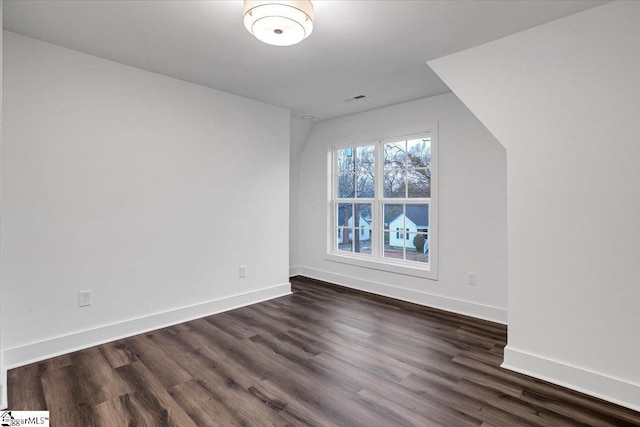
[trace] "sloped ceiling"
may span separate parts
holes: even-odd
[[[20,34],[143,69],[254,99],[292,110],[293,117],[312,116],[317,121],[447,92],[448,88],[424,62],[428,60],[485,43],[604,3],[595,1],[314,1],[316,24],[313,34],[299,45],[288,47],[275,47],[258,42],[242,26],[242,1],[52,1],[4,0],[4,28]],[[367,95],[363,100],[344,101],[360,94]]]

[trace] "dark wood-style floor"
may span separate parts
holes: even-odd
[[[640,426],[639,413],[499,368],[507,338],[505,326],[329,285],[302,278],[292,279],[294,294],[14,369],[9,372],[9,405],[14,410],[50,410],[51,426],[283,426],[514,426],[537,425],[566,426]]]

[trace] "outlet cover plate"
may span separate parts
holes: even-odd
[[[475,286],[477,283],[477,277],[475,272],[468,272],[468,282],[467,280],[468,285]]]
[[[90,290],[86,291],[81,291],[79,294],[79,307],[84,307],[93,305],[92,304],[92,292],[93,291]]]

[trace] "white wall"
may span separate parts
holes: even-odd
[[[504,366],[640,410],[640,284],[637,265],[640,258],[640,145],[637,140],[640,133],[640,54],[640,2],[613,2],[494,42],[428,63],[508,150],[509,281],[509,331]]]
[[[12,366],[85,346],[288,293],[288,276],[289,157],[290,113],[283,109],[151,73],[5,32],[4,39],[2,261],[2,344],[7,365]],[[78,308],[78,291],[93,290],[93,307]],[[239,279],[238,266],[248,265],[248,278]]]
[[[298,184],[300,179],[298,166],[300,154],[307,141],[313,126],[313,122],[306,120],[291,117],[291,133],[290,156],[290,217],[289,228],[289,259],[290,271],[295,271],[299,263],[298,237],[299,229],[297,210],[298,210]]]
[[[4,326],[2,320],[2,305],[1,303],[3,299],[2,294],[3,294],[2,275],[0,272],[0,409],[5,409],[7,406],[6,371],[4,361],[2,339]],[[3,35],[0,31],[0,100],[2,99],[2,48]],[[2,140],[2,104],[0,101],[0,156],[1,156]],[[1,160],[0,162],[0,221],[1,223],[2,211],[2,201]],[[2,22],[3,12],[3,1],[0,0],[0,22]],[[0,239],[2,238],[1,229],[0,231]],[[0,258],[1,256],[1,247],[0,249]],[[0,271],[2,267],[0,262]]]
[[[506,281],[506,167],[505,150],[453,94],[446,94],[318,123],[314,127],[299,159],[299,264],[293,272],[401,299],[506,323],[507,286]],[[425,131],[427,124],[439,122],[439,203],[439,261],[437,281],[348,265],[325,260],[327,244],[327,151],[335,138],[363,138],[401,136]],[[476,287],[467,285],[467,272],[476,272],[478,283]]]

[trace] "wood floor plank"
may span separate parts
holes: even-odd
[[[107,361],[112,368],[116,368],[138,360],[138,359],[131,347],[127,346],[123,340],[120,340],[105,344],[99,347],[100,350]]]
[[[240,422],[225,406],[220,404],[206,388],[201,381],[192,380],[187,383],[179,384],[171,389],[171,394],[176,401],[193,419],[198,426],[209,426],[213,427],[220,426],[232,426],[247,425]]]
[[[62,368],[74,364],[73,355],[74,357],[75,351],[74,353],[70,353],[44,360],[45,361],[38,362],[39,368],[42,373],[48,370]]]
[[[123,426],[135,426],[148,425],[148,421],[138,415],[131,402],[129,394],[125,394],[117,399],[114,399],[100,403],[94,407],[95,426],[103,427],[114,426],[118,425]]]
[[[297,330],[288,330],[277,335],[276,338],[282,342],[289,345],[291,349],[292,347],[300,351],[305,355],[316,355],[322,352],[324,347],[316,340],[313,339],[313,337],[305,336],[303,331]]]
[[[263,304],[253,305],[253,309],[261,311],[269,316],[289,325],[292,329],[299,327],[306,328],[315,333],[319,333],[324,332],[332,327],[336,309],[330,305],[309,304],[305,305],[296,304],[296,298],[297,294],[268,301]]]
[[[356,345],[331,332],[321,335],[321,339],[330,344],[330,348],[327,352],[347,361],[352,361],[360,367],[374,374],[393,381],[400,381],[412,373],[416,368],[396,358],[382,352],[376,352],[367,347]]]
[[[196,425],[193,420],[177,402],[173,398],[169,392],[164,386],[162,381],[157,377],[156,372],[151,371],[139,360],[115,369],[116,373],[132,388],[131,400],[136,402],[136,412],[142,414],[141,417],[150,417],[156,421],[158,425],[185,426],[192,426]]]
[[[494,407],[499,408],[512,413],[516,413],[522,418],[536,425],[540,425],[560,427],[574,427],[580,425],[575,419],[558,414],[550,410],[525,402],[510,395],[501,393],[497,391],[463,379],[454,387],[455,391],[463,395],[479,399],[488,403]]]
[[[46,372],[42,375],[41,379],[46,401],[46,407],[50,412],[50,424],[56,426],[70,426],[77,425],[92,426],[96,425],[95,418],[91,401],[94,400],[92,391],[84,384],[83,377],[78,366],[72,365],[57,369],[53,369]]]
[[[248,390],[259,399],[267,406],[278,410],[280,416],[287,420],[292,426],[313,426],[342,427],[345,425],[334,421],[331,412],[324,411],[306,399],[301,399],[289,390],[285,390],[268,380],[264,380]]]
[[[268,334],[269,335],[277,335],[287,330],[291,329],[291,325],[287,322],[279,318],[272,316],[266,314],[249,306],[250,307],[243,307],[242,310],[235,310],[229,313],[235,320],[235,322],[246,324],[252,333],[251,336]]]
[[[160,410],[149,410],[149,403],[150,399],[143,392],[134,392],[136,393],[123,395],[116,399],[100,403],[94,407],[93,413],[95,418],[96,425],[101,427],[118,426],[163,426],[178,426],[170,419],[168,411]]]
[[[7,373],[7,380],[9,389],[16,391],[8,395],[9,400],[8,404],[10,409],[19,410],[46,410],[47,405],[42,384],[42,375],[48,371],[73,365],[72,354],[67,354],[24,366],[11,370]]]
[[[523,426],[536,425],[528,422],[517,413],[510,413],[500,408],[496,408],[486,402],[475,396],[467,396],[457,391],[453,388],[445,387],[425,381],[412,374],[407,379],[403,380],[402,385],[415,393],[419,394],[425,400],[438,404],[447,406],[451,409],[472,418],[502,426]]]
[[[161,381],[164,387],[168,389],[174,386],[192,380],[191,376],[162,349],[152,342],[153,333],[148,333],[143,335],[139,335],[123,340],[124,346],[140,360],[147,368],[156,373],[156,377]]]
[[[302,364],[304,360],[312,358],[314,354],[305,352],[305,351],[298,347],[292,346],[289,343],[281,341],[278,337],[263,332],[259,335],[255,335],[249,338],[254,343],[263,347],[267,350],[279,355],[291,361],[300,361]]]
[[[72,364],[64,366],[64,364],[40,364],[44,369],[40,377],[46,403],[46,409],[50,411],[51,423],[55,425],[96,425],[94,406],[100,403],[112,399],[131,390],[113,371],[96,346],[83,351],[73,353],[69,356]],[[28,405],[25,409],[31,409],[35,406]],[[63,366],[58,369],[54,366]]]
[[[445,426],[449,427],[594,426],[640,426],[640,413],[501,368],[506,340],[506,326],[300,277],[291,279],[293,294],[98,346],[10,370],[8,374],[9,404],[13,410],[49,410],[52,426],[213,426],[344,427]]]
[[[226,353],[215,345],[212,345],[212,340],[204,334],[195,326],[191,332],[181,334],[176,337],[185,347],[184,352],[190,352],[196,357],[200,358],[202,362],[210,365],[212,369],[220,369],[227,375],[246,389],[267,378],[264,374],[253,366],[247,365],[233,356]]]
[[[41,364],[32,364],[8,371],[7,378],[8,388],[14,392],[9,394],[9,408],[16,410],[46,410],[46,402],[40,376],[41,374]]]
[[[154,333],[152,340],[167,351],[194,379],[211,394],[213,398],[227,409],[236,419],[240,420],[240,424],[256,426],[284,426],[288,424],[285,419],[279,416],[277,410],[267,411],[264,403],[242,386],[221,367],[214,366],[205,359],[193,352],[185,352],[180,342],[176,336],[165,330]]]
[[[410,408],[404,405],[399,405],[391,402],[383,395],[367,390],[363,390],[355,397],[373,412],[383,415],[387,418],[391,419],[394,425],[425,426],[447,426],[448,424],[431,419],[415,411],[416,408]],[[471,426],[478,426],[480,423],[475,423]]]
[[[427,416],[432,422],[443,423],[447,425],[476,426],[481,423],[472,417],[453,411],[448,410],[446,405],[428,400],[423,399],[421,395],[408,388],[402,386],[404,380],[398,382],[388,381],[376,374],[368,375],[365,369],[359,367],[357,361],[347,362],[337,358],[330,354],[324,353],[314,358],[313,362],[317,363],[324,368],[345,379],[355,387],[360,389],[357,393],[360,400],[367,394],[370,399],[373,394],[383,395],[396,406],[409,402],[413,403],[413,407],[421,406],[432,416]],[[393,420],[399,417],[392,412],[387,412]]]
[[[389,420],[384,420],[368,411],[356,402],[346,403],[351,393],[359,391],[353,387],[359,387],[335,372],[322,366],[304,361],[304,364],[294,363],[249,340],[233,343],[233,337],[225,335],[223,331],[216,331],[216,326],[212,325],[207,328],[208,335],[227,349],[233,349],[233,354],[240,360],[252,360],[251,366],[283,389],[291,390],[294,395],[309,402],[317,408],[332,408],[331,416],[347,425],[389,425]],[[316,386],[324,379],[332,379],[320,389]]]
[[[73,372],[78,378],[78,383],[79,391],[89,405],[94,405],[117,397],[132,391],[128,384],[122,380],[110,366],[97,346],[78,352],[72,354],[73,365],[63,368],[62,369],[73,368]],[[53,369],[44,373],[43,376],[51,379],[46,375],[61,369]]]

